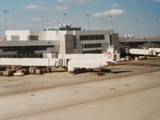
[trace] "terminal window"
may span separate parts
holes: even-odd
[[[100,43],[96,44],[84,44],[84,48],[97,48],[102,47],[102,44]]]
[[[80,40],[83,41],[88,40],[86,41],[91,40],[104,40],[105,38],[105,36],[103,35],[80,35]]]
[[[0,58],[3,58],[1,57],[6,58],[10,57],[15,58],[42,58],[42,54],[45,52],[43,51],[48,52],[52,52],[53,49],[54,51],[54,46],[52,45],[49,45],[45,46],[19,46],[9,47],[11,46],[0,47],[1,52],[2,51],[0,55]]]
[[[38,40],[38,36],[30,35],[32,36],[28,36],[28,40]]]
[[[89,54],[98,53],[102,53],[102,50],[100,50],[96,49],[98,50],[93,50],[83,51],[83,54]]]
[[[14,41],[19,41],[19,36],[18,35],[16,36],[11,36],[11,40]]]

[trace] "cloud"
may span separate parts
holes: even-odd
[[[76,3],[81,4],[92,1],[93,0],[57,0],[57,2],[62,3]]]
[[[28,6],[23,9],[30,10],[34,10],[38,8],[38,6],[36,5],[30,5]]]
[[[118,7],[120,5],[116,4],[112,4],[112,7]]]
[[[116,16],[120,15],[124,13],[124,10],[120,9],[113,9],[109,11],[105,11],[101,13],[97,13],[90,16],[93,17],[103,17],[112,15],[113,17]]]
[[[40,11],[49,10],[54,10],[61,11],[65,11],[69,9],[69,7],[65,6],[57,6],[54,8],[49,7],[45,6],[31,5],[24,7],[25,10],[36,10]]]
[[[23,8],[26,10],[50,10],[52,8],[44,6],[32,5],[30,5]]]
[[[109,11],[110,14],[114,16],[117,16],[125,12],[123,11],[125,10],[119,9],[113,9]]]
[[[19,26],[24,26],[21,29],[23,28],[23,29],[26,29],[25,27],[29,27],[33,25],[31,23],[18,23]],[[27,28],[28,29],[28,28]]]
[[[69,9],[69,7],[65,6],[56,6],[54,9],[58,11],[65,11]]]
[[[160,2],[160,0],[150,0],[156,2]]]
[[[34,18],[32,19],[30,20],[32,21],[42,21],[42,18]]]
[[[45,1],[41,1],[41,4],[46,4],[48,2]]]

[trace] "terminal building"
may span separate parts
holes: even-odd
[[[126,54],[128,54],[130,48],[135,48],[140,49],[147,48],[145,49],[150,48],[160,48],[160,37],[158,36],[149,36],[141,37],[143,36],[139,37],[128,37],[124,36],[126,37],[119,37],[119,44],[121,56],[122,57],[126,56]]]
[[[115,51],[120,52],[119,41],[119,37],[117,33],[115,33],[111,30],[91,30],[87,31],[85,30],[81,30],[81,28],[75,28],[70,26],[72,25],[68,24],[63,24],[57,29],[49,28],[45,30],[41,31],[21,30],[7,30],[5,33],[6,39],[2,41],[0,41],[0,58],[45,58],[47,53],[51,53],[52,54],[52,58],[57,58],[59,53],[60,54],[82,54],[91,53],[89,54],[96,53],[102,53],[106,52],[106,51],[110,45],[114,44],[115,46]]]

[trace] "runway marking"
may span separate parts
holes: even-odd
[[[45,84],[44,83],[43,88],[51,87],[53,85],[51,84]]]
[[[132,85],[125,85],[126,87],[130,87]]]
[[[35,94],[31,94],[30,96],[35,96]]]
[[[15,87],[17,87],[21,85],[22,84],[16,84]]]
[[[115,90],[117,88],[110,88],[110,90]]]
[[[59,109],[69,108],[74,106],[81,105],[89,103],[93,103],[98,101],[102,101],[108,99],[116,98],[120,96],[123,96],[135,93],[140,92],[151,89],[160,87],[160,85],[155,85],[157,86],[154,86],[147,88],[131,92],[117,95],[116,96],[106,97],[94,100],[91,100],[79,103],[72,104],[56,108],[52,108],[47,110],[44,110],[32,113],[22,115],[18,115],[12,118],[3,119],[5,120],[9,120],[13,119],[26,117],[34,115],[37,115],[42,113],[46,113],[52,111],[61,110]]]

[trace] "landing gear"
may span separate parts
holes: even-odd
[[[105,75],[105,74],[102,69],[96,73],[98,74],[96,75],[100,76]]]
[[[86,68],[75,68],[73,72],[75,74],[83,73],[86,72]]]

